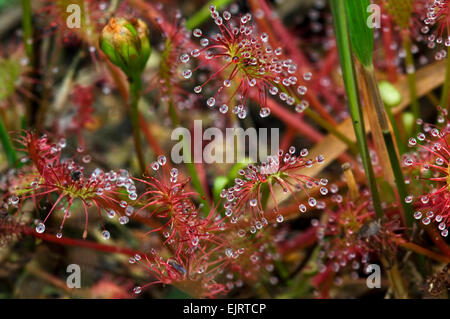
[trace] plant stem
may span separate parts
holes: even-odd
[[[129,113],[130,111],[130,117],[132,125],[134,142],[135,146],[136,153],[141,171],[141,173],[145,171],[145,162],[142,148],[140,131],[139,120],[138,104],[141,96],[142,84],[140,76],[138,76],[132,79],[129,79],[130,87],[130,100],[131,98]]]
[[[355,178],[350,165],[349,163],[346,163],[342,165],[342,169],[344,172],[345,179],[347,183],[348,191],[350,195],[350,199],[355,202],[360,196],[358,185]]]
[[[449,113],[450,113],[450,101],[449,97],[450,81],[450,47],[447,47],[446,66],[446,72],[441,99],[440,102],[442,108],[446,108]]]
[[[202,210],[206,216],[210,211],[210,206],[207,199],[207,189],[205,189],[201,181],[194,163],[190,160],[185,160],[186,167],[191,178],[192,185],[196,191],[201,196],[200,201],[202,204]],[[169,115],[171,119],[173,126],[176,127],[180,125],[180,121],[177,113],[172,99],[170,99],[169,104]],[[187,144],[184,144],[186,150],[190,149]],[[183,144],[188,142],[184,140],[183,136]],[[189,154],[191,159],[193,154]]]
[[[378,115],[380,112],[384,112],[384,106],[380,100],[373,98],[375,94],[374,89],[378,91],[378,87],[374,85],[372,76],[374,73],[370,71],[363,65],[359,64],[358,71],[358,78],[361,89],[362,96],[365,103],[364,108],[371,130],[371,135],[375,149],[377,153],[380,163],[384,163],[381,168],[383,175],[386,181],[392,186],[395,180],[387,149],[384,141],[383,132]]]
[[[413,218],[412,206],[404,201],[407,195],[403,174],[399,160],[397,151],[390,128],[384,105],[380,93],[373,66],[369,68],[363,68],[365,76],[364,76],[374,105],[386,147],[394,176],[395,182],[403,209],[404,217],[407,226],[412,228]]]
[[[23,38],[25,50],[28,61],[28,65],[31,69],[27,72],[29,77],[33,78],[33,83],[29,83],[25,85],[25,89],[30,92],[34,99],[29,97],[25,99],[25,106],[26,114],[25,114],[27,126],[34,126],[37,122],[37,114],[39,109],[39,105],[38,101],[41,94],[37,83],[42,79],[43,75],[37,71],[39,69],[40,53],[40,40],[36,39],[35,35],[35,31],[33,28],[33,16],[31,0],[22,0],[22,20]]]
[[[324,136],[316,130],[316,129],[307,123],[300,117],[289,111],[285,108],[280,105],[273,99],[267,99],[267,105],[270,109],[272,114],[276,117],[283,121],[287,127],[292,129],[299,133],[303,134],[307,138],[312,142],[318,143]]]
[[[432,104],[436,105],[440,105],[440,101],[436,95],[432,92],[429,92],[425,95],[426,97]],[[441,105],[444,107],[445,107],[445,105]]]
[[[33,44],[32,42],[33,38],[32,13],[31,4],[31,0],[22,0],[22,23],[24,43],[26,53],[30,63],[33,67],[34,63]]]
[[[152,133],[142,114],[140,112],[139,115],[139,119],[140,127],[143,133],[148,145],[152,148],[156,156],[164,155],[165,153],[155,137]],[[166,163],[167,167],[171,168],[171,166],[169,162]]]
[[[177,112],[176,111],[175,106],[172,99],[170,99],[169,106],[169,115],[173,126],[176,127],[180,125],[180,123]]]
[[[421,228],[422,226],[428,234],[430,238],[433,242],[441,251],[445,256],[450,257],[450,247],[439,233],[440,232],[437,232],[435,228],[430,225],[424,226],[426,225],[421,224]]]
[[[15,167],[19,164],[18,162],[18,158],[16,152],[9,135],[5,126],[2,118],[0,116],[0,139],[10,167]]]
[[[200,201],[202,204],[202,211],[203,211],[206,217],[209,212],[210,212],[210,206],[206,198],[206,190],[204,189],[197,172],[195,165],[192,161],[186,161],[186,167],[189,174],[191,178],[191,183],[194,188],[199,194],[201,198],[200,197]],[[189,149],[186,145],[185,149]],[[183,138],[183,143],[184,141],[184,136]]]
[[[47,234],[43,233],[41,234],[34,231],[34,229],[29,228],[25,228],[24,233],[43,240],[45,241],[63,245],[82,247],[99,251],[111,253],[116,253],[131,256],[138,254],[142,256],[146,255],[141,252],[132,249],[120,247],[115,245],[109,245],[101,244],[93,242],[86,240],[75,239],[62,237],[63,238],[58,238],[54,235]]]
[[[377,187],[374,173],[371,161],[366,137],[364,121],[362,114],[358,85],[357,86],[356,76],[351,53],[350,40],[348,34],[348,28],[346,19],[345,0],[330,0],[330,3],[332,11],[335,34],[340,58],[344,82],[346,90],[350,113],[353,121],[353,125],[363,164],[366,174],[369,187],[372,197],[374,209],[377,217],[381,218],[383,214],[382,212],[381,203]]]
[[[398,238],[394,238],[395,243],[404,248],[415,252],[418,254],[422,255],[435,260],[442,263],[450,263],[450,259],[448,256],[442,255],[430,250],[418,245],[411,242],[408,242],[402,239]]]
[[[324,129],[329,133],[335,136],[348,146],[349,150],[355,155],[358,154],[358,149],[357,145],[353,142],[346,136],[339,131],[334,125],[325,119],[310,108],[306,108],[303,112],[317,124]],[[289,91],[284,87],[279,85],[279,89],[283,91],[289,95]],[[300,100],[294,95],[292,95],[297,103],[300,103]]]
[[[405,287],[405,285],[397,264],[396,263],[392,264],[383,256],[380,256],[380,259],[388,275],[389,280],[391,284],[392,290],[393,288],[395,298],[400,299],[408,299],[408,293]]]
[[[347,145],[350,151],[354,154],[358,154],[358,149],[357,145],[353,142],[346,136],[340,132],[337,128],[329,123],[316,113],[310,109],[308,108],[306,109],[305,109],[304,113],[329,133],[335,136]]]
[[[188,19],[186,23],[186,28],[190,30],[191,30],[196,27],[203,23],[210,15],[210,12],[209,7],[212,5],[216,6],[218,11],[219,10],[227,5],[233,1],[230,0],[211,0],[204,6]]]
[[[415,122],[420,116],[420,110],[417,95],[416,78],[414,66],[414,59],[412,54],[411,45],[411,41],[407,32],[403,32],[402,38],[403,46],[406,54],[405,58],[406,70],[408,81],[409,90],[411,102],[411,109],[414,116]],[[414,132],[416,131],[417,125],[414,121]]]
[[[384,131],[383,134],[386,146],[388,150],[390,160],[395,178],[395,182],[403,209],[404,217],[407,226],[412,228],[413,221],[413,217],[412,206],[404,201],[407,195],[405,182],[403,174],[397,154],[394,143],[392,135],[390,131]]]
[[[33,69],[29,72],[33,73],[35,72],[36,60],[34,52],[33,33],[32,15],[31,0],[22,0],[22,20],[23,38],[25,50],[29,63],[29,64]],[[34,109],[34,102],[27,98],[25,102],[26,110],[26,121],[28,125],[33,124],[35,120],[34,118],[36,114],[36,109]],[[27,88],[31,91],[34,91],[34,85],[29,85],[31,87]]]
[[[387,107],[385,108],[390,124],[391,122],[391,126],[394,133],[395,139],[397,142],[397,146],[400,154],[404,154],[406,151],[405,145],[404,144],[401,138],[398,126],[391,109],[391,107]]]

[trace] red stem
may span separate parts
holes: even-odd
[[[295,137],[296,130],[291,127],[288,127],[281,141],[280,148],[280,149],[285,150],[287,150],[292,144],[292,142]]]
[[[160,146],[157,140],[153,135],[149,129],[149,128],[145,120],[142,116],[142,114],[140,114],[139,119],[140,126],[148,143],[153,149],[155,153],[157,156],[164,155],[165,155],[163,150]]]
[[[305,231],[299,234],[293,238],[288,241],[281,243],[278,247],[281,254],[284,255],[294,251],[298,251],[302,249],[313,245],[317,240],[317,236],[315,227],[310,227]]]
[[[284,121],[286,125],[293,128],[297,131],[303,134],[310,140],[313,142],[319,142],[323,139],[323,135],[314,128],[305,122],[297,116],[284,108],[272,99],[268,98],[267,101],[267,105],[270,109],[272,114]]]
[[[424,227],[431,239],[435,244],[441,251],[445,256],[450,257],[450,248],[437,231],[431,226],[424,226]]]
[[[392,83],[397,81],[397,72],[395,62],[394,63],[395,57],[395,53],[391,47],[392,43],[393,43],[391,23],[390,19],[386,16],[382,22],[383,27],[382,28],[382,38],[385,55],[387,72],[388,76],[388,80]]]
[[[110,245],[101,244],[89,241],[62,237],[63,238],[58,238],[54,235],[47,234],[43,233],[44,234],[37,233],[33,228],[25,227],[23,233],[31,236],[41,239],[45,241],[63,245],[82,247],[104,252],[115,253],[131,256],[135,256],[137,254],[144,256],[145,254],[141,252],[132,249]]]

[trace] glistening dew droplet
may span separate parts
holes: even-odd
[[[105,241],[106,240],[110,238],[110,234],[109,231],[105,230],[102,232],[102,237]]]
[[[310,197],[308,200],[308,202],[309,206],[313,207],[316,206],[317,202],[315,198],[314,197]]]
[[[304,204],[300,204],[299,207],[299,211],[303,213],[307,211],[307,209],[305,205]]]
[[[224,114],[228,112],[228,106],[226,104],[222,104],[219,108],[220,113]]]
[[[263,119],[264,118],[270,115],[270,109],[266,107],[265,108],[261,108],[260,111],[260,115]]]
[[[305,95],[307,91],[307,88],[304,86],[300,86],[297,88],[297,92],[301,95]]]
[[[194,29],[193,34],[194,37],[198,37],[198,38],[202,36],[202,32],[201,30],[197,28],[198,29]]]
[[[312,76],[312,73],[311,72],[307,72],[303,74],[303,77],[305,81],[307,81],[311,80]]]
[[[140,294],[142,290],[141,291],[141,287],[138,286],[134,288],[133,291],[135,294]]]
[[[184,78],[189,79],[192,75],[192,71],[188,69],[189,70],[185,70],[182,74]]]
[[[43,223],[39,223],[36,227],[35,229],[37,233],[42,233],[44,232],[46,228],[44,224]]]
[[[215,104],[215,99],[214,97],[210,97],[207,101],[207,105],[210,107],[213,107]]]
[[[413,196],[411,195],[409,195],[405,197],[405,202],[408,203],[412,203],[413,199]]]
[[[167,160],[165,156],[164,155],[160,155],[157,160],[159,164],[159,165],[164,166],[166,164]]]
[[[128,223],[129,222],[129,218],[126,216],[121,216],[119,219],[119,223],[123,225]]]

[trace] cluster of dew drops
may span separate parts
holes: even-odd
[[[439,223],[438,228],[441,232],[441,236],[446,237],[448,236],[448,231],[447,226],[443,220],[443,216],[439,214],[435,215],[435,211],[431,210],[425,213],[417,210],[413,215],[416,220],[421,220],[424,225],[429,225],[434,218],[437,223]],[[441,133],[439,129],[428,125],[424,125],[424,132],[419,132],[416,137],[411,137],[408,142],[408,147],[414,147],[418,145],[418,142],[429,142],[425,133],[430,134],[434,138],[441,138]],[[425,164],[416,163],[411,156],[405,156],[403,162],[405,166],[410,167],[416,164],[420,165],[422,170],[426,171],[430,169],[430,164],[424,163]],[[440,142],[433,142],[431,146],[431,151],[438,152],[444,147]],[[427,204],[430,200],[430,195],[423,195],[419,198],[422,204]],[[435,165],[442,167],[445,163],[444,159],[438,156],[435,160]],[[414,200],[414,195],[409,195],[404,198],[406,203],[411,204]],[[439,114],[438,121],[439,124],[445,123],[445,117]],[[423,122],[420,118],[417,122],[420,126]],[[409,180],[404,181],[409,183]]]
[[[106,172],[99,168],[95,168],[87,180],[85,185],[90,185],[98,182],[103,186],[95,189],[95,194],[99,196],[103,195],[105,191],[109,191],[114,187],[124,188],[128,194],[128,198],[133,201],[138,198],[137,191],[134,181],[127,170],[121,169],[117,172],[113,170]],[[119,204],[121,208],[124,208],[125,214],[119,217],[118,220],[121,225],[126,225],[129,221],[129,217],[133,215],[134,211],[134,207],[130,205],[125,200],[121,200]],[[63,137],[58,143],[53,146],[50,151],[53,154],[62,150],[67,145],[66,141]],[[41,234],[45,232],[46,227],[43,221],[35,220],[35,231]],[[67,169],[72,172],[80,172],[84,169],[73,162],[68,162]],[[7,202],[16,207],[21,199],[16,195],[12,195]],[[106,213],[108,218],[113,219],[117,214],[115,210],[109,209]],[[82,158],[82,162],[87,164],[91,162],[91,155],[84,155]],[[106,230],[102,230],[102,238],[106,240],[110,238],[110,232]],[[157,165],[163,165],[167,162],[164,156],[160,156],[157,161]],[[39,182],[35,180],[30,183],[30,185],[33,189],[37,189],[39,186]],[[56,235],[57,238],[62,238],[62,227]],[[83,154],[84,148],[79,146],[76,151]],[[87,202],[88,207],[92,206],[92,203]],[[70,212],[67,212],[67,217],[70,217]],[[64,164],[64,159],[60,162]]]
[[[291,146],[286,154],[281,150],[279,150],[278,155],[268,157],[267,161],[258,166],[250,164],[245,170],[243,169],[239,170],[239,175],[244,177],[247,180],[258,180],[257,174],[267,175],[276,174],[280,168],[279,158],[282,157],[285,164],[297,162],[298,157],[294,155],[296,150],[294,146]],[[246,182],[240,178],[235,178],[235,186],[228,189],[223,189],[219,195],[228,201],[224,204],[225,212],[225,216],[229,217],[231,223],[237,223],[239,217],[233,216],[234,210],[234,205],[236,205],[238,198],[235,194]],[[328,194],[329,191],[327,187],[329,181],[325,178],[323,178],[318,181],[306,181],[304,186],[308,189],[311,189],[316,186],[320,186],[319,192],[324,196]],[[325,202],[319,201],[315,198],[308,195],[308,206],[312,208],[323,209],[325,208]],[[263,217],[260,221],[256,221],[254,225],[250,226],[250,232],[253,234],[264,226],[268,225],[268,221]],[[258,200],[255,198],[251,198],[249,202],[250,207],[256,208],[258,204]],[[300,158],[304,158],[309,154],[308,150],[305,148],[300,151]],[[285,220],[282,214],[278,214],[276,217],[276,223],[281,223]],[[305,213],[307,210],[307,206],[302,203],[299,206],[300,213]],[[324,162],[324,157],[320,155],[316,157],[316,161],[319,165]],[[310,160],[305,160],[305,167],[312,167],[314,161]],[[247,233],[242,229],[238,231],[238,236],[243,237]],[[333,192],[338,192],[335,186],[332,187]]]
[[[421,31],[424,35],[429,34],[427,37],[426,37],[429,49],[433,49],[437,45],[441,46],[443,43],[446,48],[450,47],[450,34],[448,34],[446,39],[443,38],[442,33],[437,35],[433,33],[431,35],[430,32],[435,24],[443,23],[446,24],[442,26],[443,32],[444,28],[448,32],[450,24],[449,22],[448,9],[443,14],[444,16],[439,15],[437,12],[440,6],[448,6],[450,5],[447,0],[434,0],[427,10],[426,18],[424,20],[425,26],[421,27]],[[441,49],[436,52],[435,57],[436,60],[443,60],[447,55],[446,49]],[[442,28],[439,25],[438,28]]]
[[[210,8],[211,15],[216,25],[221,26],[225,21],[229,21],[233,15],[228,11],[224,11],[221,18],[216,8],[213,4]],[[280,99],[289,105],[295,105],[295,99],[284,92],[280,91],[277,86],[273,85],[267,91],[273,96],[278,95]],[[203,33],[201,29],[195,28],[192,33],[195,38],[201,38],[200,43],[201,47],[206,48],[210,44],[210,40],[204,36],[202,39]],[[202,50],[194,49],[189,54],[185,53],[180,56],[180,62],[187,64],[190,60],[190,56],[196,58],[200,56]],[[281,82],[283,86],[288,87],[297,83],[297,77],[292,75],[283,79],[279,79],[273,80],[277,83]],[[237,115],[240,119],[244,119],[248,114],[243,104],[238,104],[233,108],[232,112]],[[302,100],[294,106],[297,113],[303,113],[309,106],[308,100]],[[285,60],[282,65],[289,68],[289,73],[294,73],[297,67],[291,60]],[[268,117],[271,112],[269,107],[262,107],[259,114],[263,118]],[[303,85],[298,85],[297,90],[299,95],[304,96],[307,92],[307,87]],[[213,108],[216,104],[216,97],[209,97],[206,103],[209,108]],[[182,72],[182,76],[186,79],[192,78],[193,73],[191,69],[187,69]],[[225,114],[228,112],[229,108],[228,104],[221,104],[218,109],[220,113]],[[251,14],[247,13],[240,18],[242,24],[248,23],[251,19]],[[312,72],[305,72],[302,79],[309,82],[312,78]],[[268,34],[264,32],[260,36],[261,42],[267,43],[269,39]],[[195,86],[193,90],[196,94],[200,94],[205,84]],[[224,79],[222,88],[231,86],[231,79]],[[212,59],[215,55],[207,50],[205,54],[206,59]],[[282,49],[278,48],[273,51],[277,56],[282,55]],[[248,86],[252,87],[256,85],[256,79],[251,79]],[[272,52],[272,47],[266,47],[267,52]],[[237,13],[237,9],[235,5],[231,12]],[[246,30],[251,33],[252,28],[247,28]],[[215,37],[221,37],[218,33]],[[238,28],[236,32],[241,32]]]
[[[336,221],[335,217],[330,216],[327,221],[320,221],[319,219],[315,218],[311,220],[311,224],[317,231],[317,238],[321,249],[317,256],[318,269],[319,273],[324,273],[328,268],[324,261],[327,259],[332,260],[336,258],[336,260],[331,263],[331,268],[333,272],[337,273],[347,266],[348,262],[351,261],[351,277],[355,280],[359,278],[358,271],[363,263],[363,269],[366,274],[370,274],[370,267],[368,269],[369,253],[365,252],[361,254],[361,261],[356,260],[357,253],[349,250],[350,244],[346,243],[346,247],[341,250],[328,250],[329,244],[325,239],[327,230]],[[339,187],[335,184],[330,184],[330,191],[332,195],[331,200],[333,202],[339,204],[343,203],[344,199],[342,195],[339,194]],[[341,277],[336,276],[335,280],[335,284],[339,286],[343,281]],[[345,220],[343,225],[347,225],[349,221]],[[366,193],[365,196],[370,196],[370,193]]]

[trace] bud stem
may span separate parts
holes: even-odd
[[[129,108],[131,123],[132,123],[133,135],[136,153],[138,160],[141,172],[145,172],[145,164],[143,152],[142,148],[140,131],[139,120],[138,104],[141,96],[142,86],[142,82],[140,76],[135,76],[137,77],[129,78],[130,90],[130,108]]]

